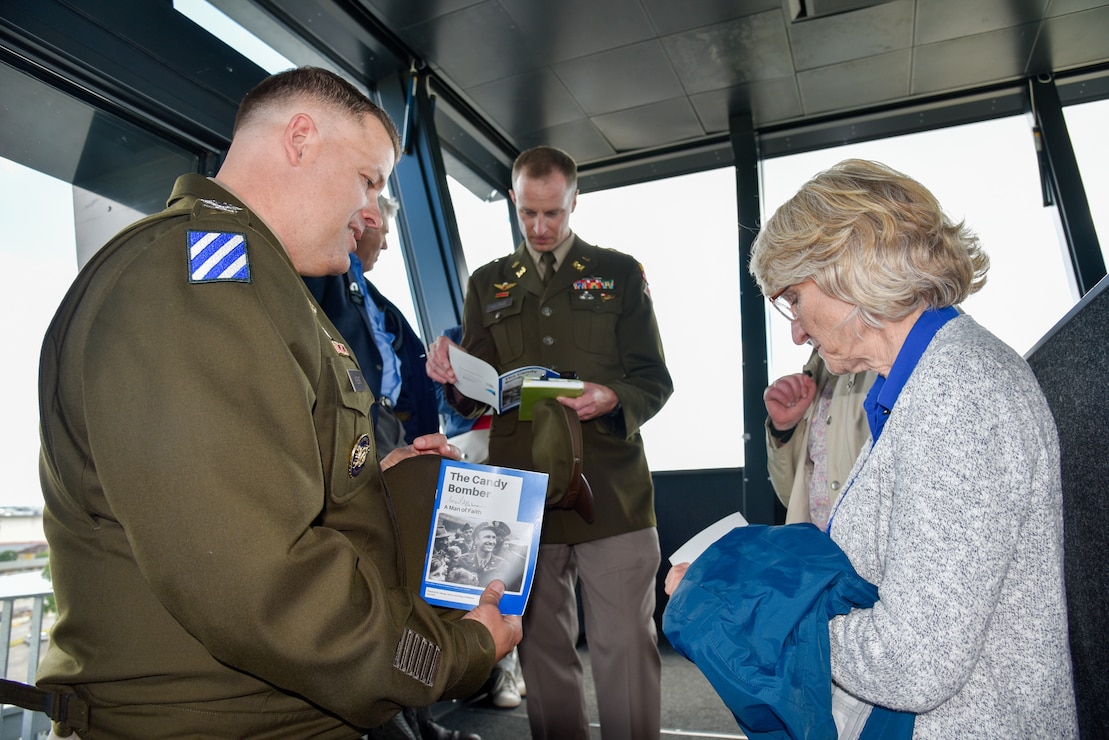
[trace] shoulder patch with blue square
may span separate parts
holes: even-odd
[[[251,282],[246,236],[241,233],[196,231],[190,230],[187,234],[188,249],[189,281],[193,283],[201,283],[227,281],[240,282]]]

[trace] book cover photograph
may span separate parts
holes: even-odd
[[[539,545],[548,476],[543,473],[443,459],[441,467],[420,592],[427,602],[435,605],[469,610],[477,605],[481,593],[492,580],[499,579],[505,583],[506,589],[500,603],[502,614],[522,615],[531,589]]]

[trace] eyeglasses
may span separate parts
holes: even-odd
[[[796,301],[788,298],[784,297],[784,293],[792,286],[787,285],[768,298],[773,307],[784,317],[791,322],[796,321],[797,317],[795,310]]]

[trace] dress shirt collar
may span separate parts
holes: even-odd
[[[958,315],[958,310],[952,307],[937,309],[927,309],[919,317],[910,331],[891,368],[887,377],[878,376],[864,402],[873,442],[876,442],[901,392],[936,333],[949,321]]]
[[[565,240],[557,245],[552,251],[555,257],[555,268],[556,272],[563,263],[574,242],[574,235],[572,231]],[[537,275],[540,262],[541,253],[535,250],[525,241],[525,248],[537,269]]]

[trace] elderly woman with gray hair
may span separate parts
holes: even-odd
[[[871,434],[833,511],[827,531],[860,576],[878,587],[878,602],[833,618],[830,623],[831,677],[835,688],[868,704],[916,714],[913,738],[990,737],[1075,737],[1077,733],[1064,594],[1062,512],[1058,438],[1051,413],[1030,368],[1016,352],[955,307],[983,286],[989,262],[972,232],[947,218],[934,196],[917,181],[874,161],[847,160],[813,177],[767,221],[754,244],[749,268],[763,292],[809,340],[835,374],[874,370],[879,376],[865,403]],[[672,593],[684,571],[679,565],[667,578]]]

